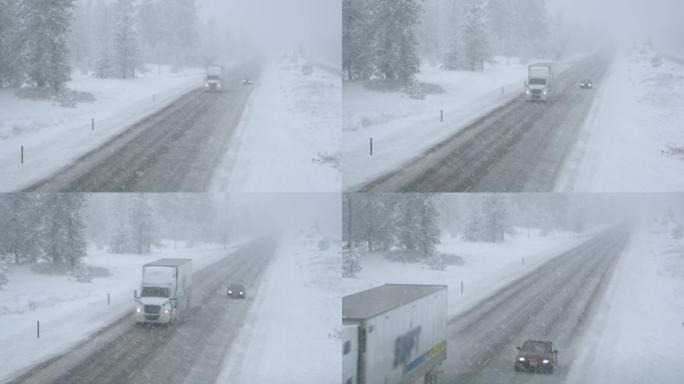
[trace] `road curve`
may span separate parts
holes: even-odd
[[[471,384],[562,383],[568,372],[586,326],[590,323],[596,307],[600,303],[617,261],[629,238],[629,230],[625,228],[615,228],[598,235],[577,247],[553,259],[526,276],[506,286],[471,310],[449,321],[448,328],[448,358],[443,365],[444,373],[442,383],[457,384]],[[551,340],[558,351],[559,362],[553,375],[517,372],[513,369],[516,350],[527,339]]]
[[[45,383],[59,384],[64,383],[195,383],[214,382],[220,371],[222,361],[230,345],[237,335],[252,303],[249,292],[256,292],[261,275],[276,249],[277,238],[262,238],[250,242],[228,257],[193,274],[193,314],[188,320],[173,327],[147,327],[135,326],[131,315],[126,316],[99,334],[65,354],[42,365],[12,382],[12,384]],[[247,300],[232,300],[225,297],[224,288],[231,282],[241,282],[247,287]]]
[[[25,191],[64,192],[203,192],[208,190],[215,168],[221,160],[240,121],[242,113],[253,87],[240,84],[244,77],[254,78],[258,77],[260,64],[251,61],[227,70],[224,93],[209,93],[200,87],[186,94],[162,110],[145,118],[98,148],[84,155],[49,178],[28,187]]]
[[[553,192],[559,171],[576,140],[592,104],[595,91],[578,89],[578,81],[588,78],[599,86],[612,56],[606,52],[586,58],[574,64],[556,78],[553,97],[547,102],[528,102],[522,95],[479,120],[450,138],[426,151],[421,157],[398,169],[373,181],[360,189],[363,191],[394,192]]]

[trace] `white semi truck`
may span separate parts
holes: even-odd
[[[433,384],[437,382],[438,367],[446,359],[447,301],[447,285],[417,285],[387,284],[344,297],[342,313],[343,321],[342,335],[343,343],[342,384]]]
[[[136,305],[135,314],[135,324],[172,324],[187,317],[190,312],[190,300],[192,288],[192,259],[161,259],[142,266],[142,279],[139,296],[136,289],[135,296]]]
[[[528,65],[528,78],[525,84],[526,89],[527,100],[537,100],[546,101],[551,96],[554,77],[554,63],[536,63]]]
[[[223,92],[223,66],[219,65],[211,65],[207,67],[205,81],[205,90],[213,92]]]

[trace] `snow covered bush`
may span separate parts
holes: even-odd
[[[87,265],[83,262],[79,262],[76,266],[70,273],[71,277],[73,277],[76,281],[89,283],[92,281],[93,277],[91,272]]]
[[[357,247],[352,246],[351,248],[345,247],[342,252],[342,276],[346,278],[350,278],[355,277],[356,273],[361,272],[360,253]]]
[[[684,226],[681,224],[677,224],[673,229],[671,233],[673,239],[677,239],[678,240],[683,238],[684,236]]]

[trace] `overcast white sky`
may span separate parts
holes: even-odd
[[[308,56],[338,66],[341,60],[341,0],[197,0],[200,17],[205,20],[213,17],[217,30],[227,31],[232,35],[248,42],[259,50],[277,54],[294,49],[301,45]]]

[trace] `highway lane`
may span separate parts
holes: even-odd
[[[469,311],[448,321],[448,357],[442,367],[445,371],[440,383],[457,384],[473,384],[562,383],[569,370],[576,352],[581,346],[582,336],[605,292],[606,287],[613,273],[617,261],[629,238],[629,230],[625,228],[615,228],[599,235],[553,259],[528,275],[508,285]],[[527,339],[551,340],[558,351],[558,363],[552,375],[518,372],[513,369],[517,349]]]
[[[249,295],[256,291],[262,274],[276,249],[277,238],[261,238],[253,241],[226,258],[193,274],[192,304],[193,312],[189,319],[172,327],[155,327],[135,326],[131,313],[99,334],[60,357],[43,364],[11,383],[17,383],[174,383],[213,382],[220,372],[221,363],[232,342],[236,337],[253,301]],[[233,300],[225,297],[225,287],[232,282],[242,282],[247,288],[247,300]],[[193,369],[199,365],[202,369]]]
[[[84,155],[49,178],[28,187],[25,191],[66,192],[203,192],[209,188],[215,168],[221,160],[238,125],[253,87],[241,84],[242,78],[249,77],[258,81],[260,63],[249,61],[226,71],[223,93],[208,93],[202,86],[186,94],[162,110],[133,125],[120,134],[98,148]]]
[[[482,118],[445,141],[431,148],[417,159],[394,171],[375,180],[360,189],[364,191],[393,192],[545,192],[553,191],[558,174],[575,143],[593,102],[595,91],[578,89],[578,81],[588,78],[600,87],[603,76],[607,70],[612,56],[603,52],[581,60],[556,77],[553,97],[547,102],[528,102],[523,95]]]

